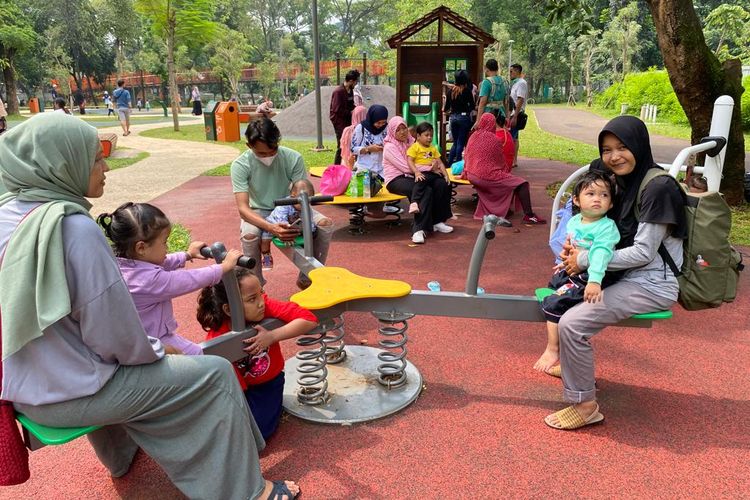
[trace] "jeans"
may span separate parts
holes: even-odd
[[[451,114],[450,121],[451,132],[453,139],[453,143],[448,156],[448,167],[450,167],[453,163],[462,159],[463,151],[466,145],[469,132],[472,126],[472,122],[470,116],[468,114],[457,114]]]

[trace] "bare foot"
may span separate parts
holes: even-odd
[[[588,421],[596,411],[598,412],[599,407],[595,399],[594,401],[588,401],[573,405],[572,406],[579,414],[584,421]],[[553,413],[545,417],[545,422],[552,427],[560,427],[560,422],[555,413]]]
[[[299,486],[295,482],[291,481],[284,481],[286,486],[292,494],[292,497],[285,495],[274,497],[280,500],[291,500],[299,494],[300,490]],[[258,498],[258,500],[262,499],[266,499],[270,497],[273,491],[274,486],[273,482],[266,480],[264,490]]]
[[[538,371],[542,372],[546,372],[559,361],[559,350],[548,346],[547,347],[542,355],[534,365],[533,368]]]

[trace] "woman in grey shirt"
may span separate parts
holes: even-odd
[[[658,176],[649,182],[643,192],[636,217],[636,202],[640,185],[650,168],[661,168],[653,162],[648,132],[643,122],[632,116],[621,116],[610,121],[602,130],[598,139],[600,158],[591,164],[591,169],[603,169],[614,175],[617,186],[614,206],[607,215],[617,223],[621,238],[607,271],[622,272],[619,281],[604,290],[602,301],[593,303],[584,302],[568,310],[562,317],[559,324],[561,374],[564,388],[564,399],[573,405],[544,418],[547,425],[559,429],[573,429],[604,420],[596,400],[593,352],[589,339],[607,326],[615,324],[636,314],[668,309],[676,302],[679,290],[677,279],[659,254],[661,247],[665,248],[679,269],[683,259],[682,245],[687,233],[684,212],[684,197],[675,179],[670,176]],[[587,252],[565,245],[562,256],[568,274],[579,274],[588,267]]]
[[[186,357],[169,354],[158,340],[147,337],[113,255],[100,229],[89,215],[89,198],[102,197],[107,170],[95,127],[66,114],[44,113],[32,118],[0,137],[0,179],[9,193],[0,196],[0,310],[2,317],[2,399],[13,402],[15,409],[40,424],[56,427],[98,426],[102,428],[87,435],[98,456],[114,478],[127,474],[138,447],[152,457],[164,470],[177,487],[189,498],[255,499],[278,491],[291,499],[300,490],[293,482],[265,482],[260,471],[258,452],[265,445],[228,360],[212,356]]]

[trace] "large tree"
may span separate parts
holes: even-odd
[[[11,114],[17,114],[18,110],[15,61],[18,55],[34,46],[36,37],[31,23],[24,13],[13,0],[0,0],[0,69],[2,69],[4,82],[5,80],[8,111]]]
[[[175,62],[177,47],[182,44],[194,46],[208,42],[216,27],[213,21],[214,11],[216,4],[211,0],[136,0],[136,7],[151,21],[154,34],[166,44],[167,54],[167,69],[174,130],[179,132],[179,109],[180,97],[176,77],[176,66]]]
[[[671,83],[692,127],[692,143],[696,142],[709,133],[714,101],[721,95],[730,95],[735,102],[725,159],[721,189],[730,204],[740,204],[743,196],[744,157],[745,157],[740,105],[743,89],[741,81],[741,62],[737,59],[730,59],[721,63],[706,43],[701,24],[691,0],[647,0],[657,30],[658,42]]]

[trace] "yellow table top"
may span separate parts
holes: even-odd
[[[463,185],[471,185],[470,181],[461,178],[457,176],[454,176],[449,170],[448,174],[449,178],[452,183]]]
[[[361,197],[352,197],[344,195],[335,196],[333,201],[325,203],[327,205],[357,205],[389,202],[401,200],[406,198],[406,196],[391,193],[384,187],[374,196],[369,198]]]
[[[318,310],[328,308],[338,304],[352,300],[368,298],[388,298],[401,297],[407,295],[411,292],[411,285],[402,281],[367,278],[353,273],[347,269],[336,267],[322,267],[311,271],[308,275],[313,284],[305,290],[293,295],[290,300],[302,307],[312,310]]]
[[[322,177],[323,173],[327,167],[311,167],[309,170],[309,175],[315,177],[319,178]]]

